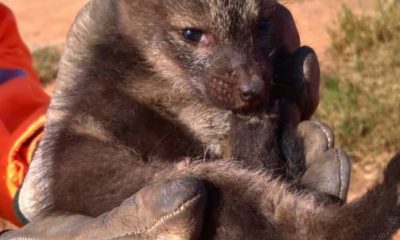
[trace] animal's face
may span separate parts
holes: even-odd
[[[274,50],[271,44],[271,29],[269,16],[276,4],[274,0],[131,0],[125,0],[121,5],[122,23],[141,48],[145,57],[156,71],[168,79],[172,79],[178,84],[188,84],[197,95],[209,101],[214,105],[226,109],[241,110],[250,108],[268,100],[272,72],[270,56]]]

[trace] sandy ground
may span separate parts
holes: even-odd
[[[87,1],[85,0],[2,0],[2,2],[9,6],[14,12],[17,18],[21,33],[28,46],[32,49],[48,45],[60,44],[64,43],[69,28],[79,10]],[[330,43],[330,39],[327,30],[334,25],[343,4],[347,4],[358,12],[368,12],[374,0],[337,0],[333,1],[319,0],[282,0],[281,2],[291,10],[293,14],[300,32],[303,45],[308,45],[314,48],[319,56],[322,68],[327,64],[330,60],[326,53]],[[350,196],[351,200],[365,190],[367,185],[361,181],[356,181],[353,185]]]
[[[28,45],[32,48],[53,44],[63,43],[67,32],[78,10],[88,1],[81,0],[3,0],[4,3],[13,9],[18,20],[21,33]],[[316,50],[322,61],[326,61],[325,52],[329,44],[329,36],[326,29],[334,24],[336,18],[344,3],[359,11],[366,11],[373,0],[337,0],[333,1],[319,0],[282,0],[281,2],[291,10],[296,20],[302,39],[303,44],[311,46]]]
[[[365,12],[370,10],[374,0],[337,0],[333,1],[321,0],[280,0],[292,13],[294,17],[301,36],[302,44],[310,46],[314,48],[319,56],[323,66],[329,60],[326,55],[326,52],[330,44],[330,38],[327,29],[331,28],[335,24],[337,17],[345,4],[351,7],[356,12]]]
[[[64,42],[69,28],[80,8],[85,4],[86,0],[1,0],[13,10],[16,16],[22,37],[31,48],[34,48],[44,46],[51,44],[56,44]]]

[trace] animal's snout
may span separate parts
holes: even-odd
[[[260,78],[259,78],[252,80],[241,85],[239,91],[240,89],[240,97],[242,101],[250,103],[253,102],[261,100],[262,98],[265,94],[266,89],[266,85],[264,80]]]

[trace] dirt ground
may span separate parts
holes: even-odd
[[[65,40],[67,32],[77,13],[81,7],[85,4],[86,0],[15,0],[2,0],[2,2],[12,9],[16,16],[22,37],[31,48],[34,48],[44,46],[51,44],[56,44],[63,43]]]
[[[26,42],[31,48],[35,48],[52,44],[63,43],[67,32],[78,10],[88,1],[84,0],[28,0],[3,0],[3,2],[13,10],[18,20],[21,33]],[[282,0],[281,2],[291,10],[295,18],[301,34],[303,44],[314,47],[323,62],[325,59],[325,52],[329,44],[329,38],[326,29],[334,24],[336,18],[344,3],[359,11],[368,11],[368,6],[372,5],[373,0],[354,0],[350,1],[346,0],[327,1],[323,0]]]
[[[337,0],[333,1],[319,0],[281,0],[280,2],[284,4],[292,13],[294,17],[301,36],[302,44],[313,47],[316,51],[322,63],[322,68],[328,60],[326,53],[330,44],[330,38],[327,30],[332,27],[335,23],[338,15],[345,4],[350,7],[356,12],[369,11],[373,5],[374,0]]]
[[[13,10],[17,18],[21,33],[23,38],[31,49],[49,45],[56,45],[64,43],[69,28],[79,10],[87,1],[82,0],[1,0]],[[302,44],[312,46],[316,51],[319,56],[322,69],[330,60],[326,53],[330,43],[330,39],[327,30],[334,24],[343,4],[347,4],[357,12],[366,11],[368,12],[375,0],[337,0],[333,1],[319,0],[282,0],[280,1],[292,11],[301,35]],[[359,180],[356,178],[351,189],[349,198],[352,199],[364,192],[370,183],[366,183],[363,179]]]

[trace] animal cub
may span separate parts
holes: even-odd
[[[385,181],[356,202],[342,206],[321,205],[313,195],[292,188],[292,184],[276,180],[264,167],[273,170],[279,167],[283,155],[287,159],[298,158],[299,152],[291,153],[280,147],[281,140],[275,137],[280,125],[275,116],[280,113],[280,103],[274,96],[278,91],[290,93],[285,98],[304,119],[315,107],[305,103],[316,97],[310,91],[308,97],[296,96],[296,86],[279,81],[277,70],[284,59],[295,52],[291,38],[285,37],[288,21],[279,21],[281,15],[275,15],[282,6],[271,0],[91,0],[81,12],[70,31],[57,82],[56,92],[49,109],[44,139],[40,145],[21,193],[21,198],[26,199],[25,212],[32,206],[40,211],[31,214],[77,213],[92,216],[97,216],[117,206],[125,199],[151,182],[190,176],[199,179],[206,188],[208,199],[201,239],[385,239],[399,226],[397,186],[399,182],[399,157],[393,160],[386,173]],[[38,199],[29,199],[31,187],[42,191]],[[192,162],[177,169],[176,165],[188,159]]]

